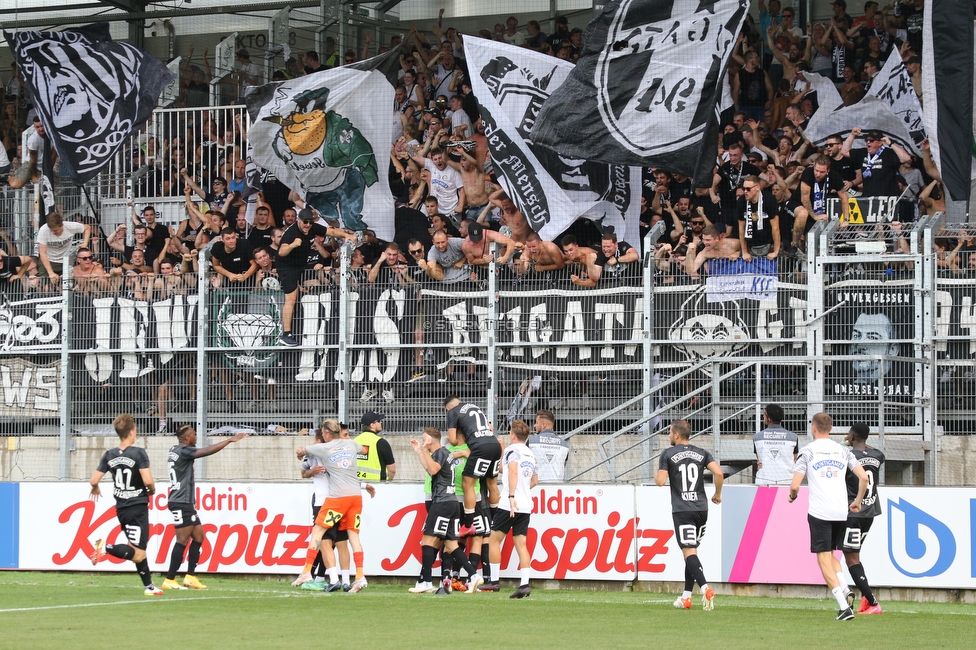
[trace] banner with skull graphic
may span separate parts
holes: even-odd
[[[527,220],[530,227],[546,241],[554,240],[580,216],[596,221],[604,228],[612,226],[620,241],[635,242],[639,237],[638,214],[640,209],[641,173],[640,168],[589,162],[586,157],[565,157],[533,144],[533,133],[539,111],[546,100],[569,76],[574,67],[570,62],[504,43],[479,39],[466,39],[464,46],[473,91],[478,101],[493,168],[500,183]]]
[[[130,137],[137,134],[152,112],[162,89],[175,78],[163,63],[130,44],[112,41],[108,23],[95,24],[53,32],[24,31],[4,34],[26,82],[28,92],[49,138],[61,160],[61,175],[79,186],[92,178],[103,168]]]
[[[392,139],[392,124],[387,111],[377,108],[393,106],[394,90],[381,72],[337,68],[287,81],[272,83],[250,89],[245,98],[252,125],[247,135],[253,162],[271,173],[300,196],[324,218],[337,221],[343,227],[358,231],[371,228],[381,240],[393,241],[394,236],[394,207],[386,171],[389,145]]]

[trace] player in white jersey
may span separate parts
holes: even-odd
[[[766,427],[754,436],[754,449],[757,461],[757,472],[754,479],[757,485],[789,485],[793,476],[793,470],[799,448],[797,435],[781,426],[784,415],[783,407],[771,403],[764,409],[763,418]]]
[[[528,426],[523,420],[515,420],[511,425],[508,448],[503,451],[500,472],[502,497],[491,526],[490,551],[491,576],[495,580],[482,586],[481,591],[499,592],[499,584],[501,560],[501,543],[511,529],[513,536],[513,542],[519,557],[520,577],[520,587],[509,597],[517,599],[527,597],[532,593],[529,585],[531,556],[527,547],[527,536],[530,515],[533,508],[531,489],[539,482],[534,454],[526,445],[530,431]]]
[[[843,540],[848,512],[859,512],[868,482],[866,473],[849,449],[831,440],[832,419],[827,413],[818,413],[812,418],[811,429],[814,441],[802,448],[797,461],[789,497],[790,504],[796,499],[802,479],[806,476],[809,490],[808,520],[810,531],[811,551],[817,555],[818,564],[826,582],[839,606],[837,620],[853,620],[854,613],[847,599],[849,590],[844,582],[840,564],[831,551],[840,547]],[[846,475],[849,470],[857,476],[859,483],[858,491],[853,502],[848,504]]]

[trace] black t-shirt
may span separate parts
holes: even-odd
[[[822,182],[816,181],[813,165],[804,170],[801,176],[801,185],[806,184],[810,189],[810,197],[813,210],[815,214],[826,214],[826,200],[832,198],[836,198],[836,192],[843,189],[843,178],[838,174],[834,172],[833,168],[829,168],[826,176]]]
[[[727,224],[734,224],[737,217],[733,212],[737,199],[736,190],[742,186],[745,178],[751,175],[759,176],[760,170],[753,164],[743,160],[739,166],[733,166],[731,162],[726,162],[720,166],[718,172],[722,179],[719,188],[722,210],[722,221]]]
[[[704,488],[704,469],[714,460],[709,451],[691,445],[680,444],[671,447],[660,455],[659,468],[668,471],[670,484],[672,508],[673,512],[688,512],[707,511],[708,505]]]
[[[625,242],[621,241],[617,243],[617,249],[615,253],[609,257],[602,251],[602,248],[597,248],[595,265],[599,267],[604,267],[600,278],[618,278],[624,276],[630,269],[632,265],[628,263],[620,263],[619,258],[631,250],[632,246]],[[611,257],[619,262],[611,266],[606,266]],[[667,217],[670,218],[670,213]]]
[[[850,155],[853,167],[862,169],[863,195],[868,197],[877,196],[896,196],[900,194],[896,178],[899,172],[900,161],[897,154],[889,147],[882,147],[874,156],[870,156],[867,149],[858,149],[852,150]]]
[[[854,180],[856,176],[856,168],[849,157],[845,156],[839,160],[831,159],[831,173],[838,175],[844,182],[850,182]]]
[[[749,246],[762,246],[773,243],[772,228],[772,218],[778,218],[779,205],[769,189],[762,190],[763,206],[761,219],[759,214],[758,203],[748,202],[744,195],[739,199],[736,206],[736,214],[745,239]]]
[[[440,466],[440,470],[431,476],[431,499],[433,503],[446,502],[457,502],[453,460],[450,452],[447,448],[442,446],[436,450],[431,455],[432,460]]]
[[[134,507],[148,507],[149,494],[141,475],[140,470],[150,468],[149,457],[145,449],[133,446],[123,449],[116,448],[105,451],[97,467],[97,471],[111,474],[113,481],[113,494],[116,500],[116,510]]]
[[[285,230],[281,238],[279,248],[300,239],[301,245],[286,255],[279,257],[279,267],[283,269],[303,270],[312,252],[312,246],[315,236],[327,237],[327,228],[317,223],[313,223],[307,235],[301,231],[297,221]]]
[[[863,450],[852,448],[851,451],[855,458],[868,475],[868,485],[863,497],[861,509],[858,513],[849,513],[852,518],[872,518],[881,514],[880,501],[878,497],[878,486],[880,482],[880,467],[885,461],[885,456],[880,450],[873,448],[867,448]],[[847,486],[849,501],[853,501],[857,494],[859,485],[858,479],[854,473],[849,471],[846,475]]]
[[[380,481],[387,481],[387,466],[395,464],[395,460],[391,446],[387,440],[380,437],[376,444],[376,449],[381,468],[380,473]]]
[[[175,445],[168,452],[168,466],[170,482],[170,490],[167,502],[174,504],[192,504],[194,500],[194,464],[197,448],[183,445]]]
[[[123,255],[126,263],[132,264],[132,255],[137,250],[142,250],[144,254],[144,264],[151,267],[153,263],[159,256],[161,249],[149,247],[148,241],[146,247],[142,249],[138,249],[130,246],[125,246]]]
[[[470,403],[462,403],[447,412],[447,429],[455,428],[464,438],[466,443],[471,449],[489,442],[498,442],[489,425],[487,417],[479,407]]]
[[[216,242],[212,248],[212,256],[220,262],[220,266],[225,270],[233,274],[241,274],[245,273],[249,270],[251,261],[253,257],[251,246],[245,241],[238,239],[234,250],[229,252],[225,250],[224,242]]]
[[[272,244],[272,234],[275,227],[271,226],[265,229],[253,228],[247,238],[247,242],[254,248],[262,247],[270,248]]]
[[[20,256],[15,256],[5,255],[0,258],[0,280],[9,280],[13,275],[17,273],[21,265],[21,261]]]
[[[915,52],[921,55],[923,46],[923,16],[924,8],[915,10],[914,6],[905,6],[910,3],[903,2],[899,4],[900,13],[904,20],[904,24],[907,34],[907,40]]]

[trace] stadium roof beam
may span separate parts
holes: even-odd
[[[383,0],[375,6],[375,10],[380,13],[385,13],[389,11],[393,8],[399,4],[404,0]]]
[[[147,4],[148,0],[141,1],[139,0],[102,0],[103,3],[131,13],[144,12]]]

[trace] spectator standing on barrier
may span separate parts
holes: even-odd
[[[895,196],[899,195],[897,179],[900,164],[911,160],[910,154],[899,145],[895,144],[879,130],[868,131],[865,136],[866,149],[852,149],[854,139],[861,135],[862,131],[859,127],[855,127],[844,143],[842,150],[843,155],[849,155],[853,166],[858,170],[854,184],[862,186],[862,195],[866,197],[887,196]]]
[[[714,591],[708,585],[697,550],[705,531],[708,515],[708,503],[705,492],[704,470],[708,469],[713,475],[715,491],[711,501],[720,505],[724,476],[719,464],[708,451],[689,444],[691,429],[688,421],[679,419],[672,422],[669,431],[669,438],[672,446],[660,455],[659,468],[655,476],[655,485],[660,486],[670,483],[673,522],[676,539],[685,560],[684,592],[673,603],[675,608],[692,609],[692,589],[696,581],[701,589],[703,609],[707,611],[714,609]]]
[[[877,489],[880,484],[880,469],[886,460],[882,451],[866,445],[870,429],[866,423],[854,423],[844,441],[851,447],[851,453],[868,476],[868,483],[863,495],[861,511],[857,512],[849,512],[843,542],[838,550],[842,550],[851,576],[862,595],[858,614],[882,614],[882,609],[868,581],[859,555],[862,544],[872,525],[874,518],[881,514],[880,502]],[[855,474],[847,473],[847,486],[848,500],[852,501],[857,497],[859,482]]]
[[[795,468],[789,496],[790,504],[796,500],[802,480],[806,476],[809,490],[808,522],[810,530],[810,549],[817,557],[818,564],[827,585],[839,606],[837,620],[853,620],[855,615],[848,601],[850,591],[844,583],[840,565],[832,552],[842,544],[849,513],[859,513],[868,483],[867,475],[850,450],[831,440],[832,420],[826,412],[814,415],[811,422],[812,442],[801,449]],[[853,500],[849,504],[846,475],[852,471],[858,480],[858,488]]]
[[[396,473],[396,463],[389,441],[377,435],[383,431],[383,421],[385,416],[375,411],[367,411],[361,418],[361,433],[353,440],[362,447],[357,456],[357,466],[358,478],[363,481],[372,482],[381,482],[392,481]]]
[[[300,343],[292,334],[293,319],[298,292],[298,286],[302,278],[315,236],[340,238],[349,241],[355,241],[355,235],[333,228],[327,228],[315,222],[316,218],[312,210],[306,207],[301,210],[295,223],[287,228],[281,237],[278,253],[277,267],[282,289],[285,295],[282,317],[283,332],[279,340],[281,344],[288,346],[296,346]]]
[[[39,261],[39,275],[47,276],[52,285],[56,285],[63,273],[63,265],[69,256],[74,235],[82,234],[81,248],[88,248],[92,226],[75,222],[65,222],[60,213],[53,213],[48,216],[47,221],[39,230],[37,237]]]
[[[762,188],[758,176],[748,176],[742,185],[746,193],[738,200],[737,209],[739,225],[738,230],[742,258],[746,262],[751,262],[753,257],[764,257],[769,260],[774,260],[778,257],[781,244],[777,201],[770,190]]]
[[[781,426],[784,415],[784,409],[776,404],[770,404],[763,410],[763,422],[766,427],[754,435],[753,444],[757,462],[756,485],[789,485],[793,477],[793,469],[799,450],[797,435]]]
[[[535,433],[528,438],[527,445],[534,455],[540,483],[558,483],[564,480],[570,445],[567,441],[554,432],[555,417],[551,411],[545,410],[538,410],[534,425]]]

